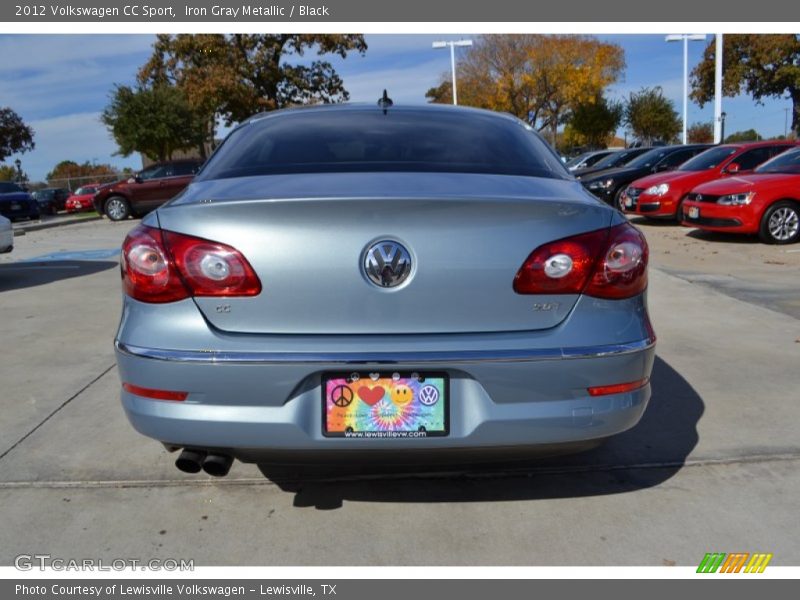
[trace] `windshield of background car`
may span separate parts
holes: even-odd
[[[626,164],[630,160],[631,160],[638,154],[633,151],[618,151],[620,152],[615,152],[603,158],[592,166],[593,169],[601,170],[619,166]]]
[[[515,175],[570,179],[570,175],[554,152],[524,124],[489,114],[424,110],[376,110],[347,111],[301,110],[261,119],[233,131],[203,169],[197,179],[204,180],[263,175],[351,172],[435,172]]]
[[[94,187],[84,186],[86,187],[81,187],[76,190],[75,195],[83,195],[94,194],[97,190],[98,189]]]
[[[625,167],[636,168],[645,168],[650,167],[658,163],[663,158],[671,152],[662,148],[661,148],[651,150],[645,153],[628,163]]]
[[[7,182],[0,182],[0,194],[21,192],[23,191],[18,185],[13,183]]]
[[[566,168],[574,167],[580,164],[588,158],[589,158],[592,153],[583,153],[565,163]]]
[[[681,165],[678,170],[683,171],[702,171],[715,168],[740,149],[736,147],[716,147],[702,152]]]
[[[800,174],[800,149],[795,149],[783,153],[779,155],[755,169],[755,173],[773,173]]]

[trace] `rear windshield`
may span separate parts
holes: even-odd
[[[642,152],[635,150],[626,151],[624,150],[615,152],[605,157],[593,165],[593,169],[601,170],[606,168],[610,168],[623,165],[642,153]]]
[[[645,153],[628,163],[626,166],[633,168],[646,168],[654,165],[673,151],[672,149],[662,148],[656,148]]]
[[[800,149],[792,149],[779,155],[757,168],[754,172],[761,173],[773,173],[800,174]]]
[[[723,146],[719,146],[700,153],[680,166],[679,170],[684,171],[702,171],[714,168],[718,166],[737,151],[738,147]]]
[[[199,174],[199,180],[261,175],[348,172],[452,172],[534,176],[566,179],[570,177],[557,155],[524,123],[476,112],[450,112],[435,110],[376,110],[295,111],[265,118],[233,131]]]
[[[0,193],[7,193],[22,192],[23,190],[16,184],[8,182],[0,182]]]

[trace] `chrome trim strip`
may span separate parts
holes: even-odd
[[[392,364],[444,363],[517,362],[598,358],[639,352],[655,347],[655,339],[645,339],[639,341],[617,344],[582,347],[516,350],[407,352],[378,352],[374,353],[360,352],[327,353],[301,352],[202,351],[155,349],[129,345],[115,339],[115,348],[121,353],[135,357],[174,362],[215,364],[219,363],[232,364]]]

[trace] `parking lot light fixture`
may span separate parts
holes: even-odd
[[[706,39],[706,34],[672,34],[666,36],[665,41],[670,42],[683,41],[683,120],[682,143],[687,145],[687,133],[688,103],[688,41],[702,41]]]
[[[439,41],[433,42],[432,47],[435,49],[439,49],[449,47],[450,49],[451,66],[452,86],[452,101],[453,105],[457,105],[457,90],[456,75],[455,52],[455,46],[464,47],[473,46],[473,40],[462,40],[464,39],[456,41]]]

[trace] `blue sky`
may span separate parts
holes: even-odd
[[[141,166],[139,156],[123,157],[115,155],[116,146],[99,119],[114,83],[129,84],[133,82],[137,68],[147,59],[154,36],[148,35],[42,35],[0,35],[0,55],[7,58],[0,63],[0,106],[11,106],[35,131],[36,150],[19,156],[31,180],[41,180],[60,160],[93,161],[137,169]],[[342,77],[353,102],[375,102],[385,87],[396,103],[425,103],[424,93],[449,72],[449,51],[431,49],[431,42],[438,39],[460,39],[452,35],[398,35],[376,34],[366,36],[369,48],[365,56],[351,55],[348,59],[330,58]],[[609,90],[609,96],[621,99],[644,86],[660,85],[680,113],[682,109],[682,43],[664,43],[664,35],[603,35],[597,37],[620,44],[625,50],[627,66],[624,78]],[[767,100],[764,106],[758,106],[747,96],[723,99],[723,109],[727,114],[726,133],[753,127],[766,137],[784,133],[784,109],[791,106],[789,99]],[[689,123],[712,120],[713,102],[702,109],[690,102]],[[690,70],[701,58],[704,42],[691,42],[689,57]],[[12,164],[16,156],[6,160]]]

